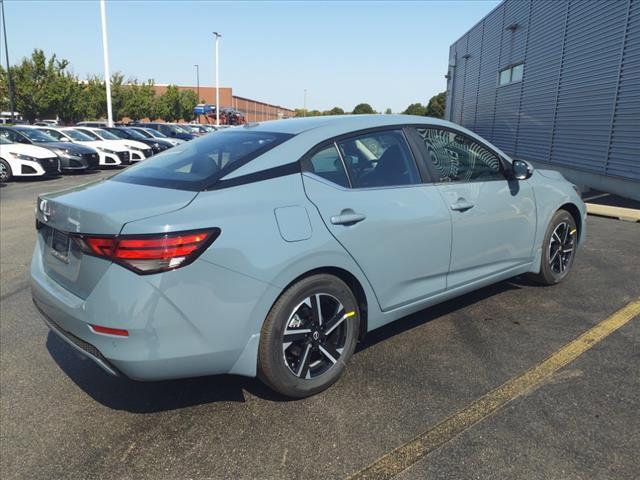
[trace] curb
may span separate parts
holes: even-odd
[[[586,203],[588,214],[603,216],[620,219],[621,220],[633,222],[640,222],[640,210],[628,208],[616,207],[607,205],[603,205],[591,203]]]

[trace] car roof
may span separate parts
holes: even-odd
[[[245,124],[244,128],[280,133],[297,134],[311,130],[326,128],[333,130],[343,129],[345,133],[370,128],[399,125],[414,124],[429,124],[443,126],[451,126],[450,122],[430,117],[406,115],[387,115],[374,114],[370,115],[347,115],[304,117]]]

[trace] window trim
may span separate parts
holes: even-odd
[[[524,78],[524,63],[526,63],[522,60],[517,62],[507,65],[499,69],[497,75],[497,87],[503,87],[514,84],[521,83]],[[513,69],[521,64],[523,67],[523,72],[521,80],[512,80],[513,76]],[[501,84],[500,79],[501,73],[508,70],[509,70],[509,82]]]
[[[420,157],[426,168],[429,172],[431,179],[431,184],[436,185],[467,184],[494,181],[512,181],[508,174],[511,163],[507,160],[494,149],[487,145],[484,141],[480,141],[471,136],[452,127],[424,124],[413,124],[411,130],[417,143],[416,148],[418,148]],[[457,182],[437,181],[438,175],[431,161],[425,155],[425,149],[421,147],[419,142],[424,143],[417,131],[420,128],[437,129],[447,131],[464,137],[478,144],[498,158],[500,166],[500,171],[503,177],[502,179],[480,180],[472,180],[461,182]]]
[[[363,191],[396,188],[416,187],[430,183],[431,178],[425,178],[425,173],[415,152],[409,136],[405,130],[413,125],[407,124],[399,124],[397,125],[389,125],[358,130],[338,135],[325,140],[317,144],[301,157],[299,161],[302,173],[312,175],[316,178],[320,178],[330,185],[342,189],[346,188],[317,175],[310,168],[310,161],[313,156],[321,150],[333,144],[337,150],[340,157],[350,185],[347,190],[352,191]],[[400,131],[404,138],[419,177],[419,183],[404,185],[376,186],[377,187],[353,187],[353,184],[350,173],[343,158],[342,153],[338,147],[338,142],[372,133],[381,132],[387,131]]]

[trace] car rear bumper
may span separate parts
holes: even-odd
[[[204,260],[165,274],[139,276],[117,265],[111,265],[86,299],[78,297],[60,285],[44,272],[41,248],[37,245],[31,267],[31,290],[33,299],[50,329],[78,352],[94,361],[112,375],[122,374],[132,379],[148,381],[228,373],[252,376],[256,374],[256,362],[260,325],[277,294],[275,287],[214,265]],[[128,337],[99,334],[90,329],[90,324],[128,330]]]

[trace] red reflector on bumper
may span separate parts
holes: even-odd
[[[116,329],[102,326],[90,325],[90,329],[95,333],[105,334],[124,337],[128,337],[129,335],[128,331],[123,329]]]

